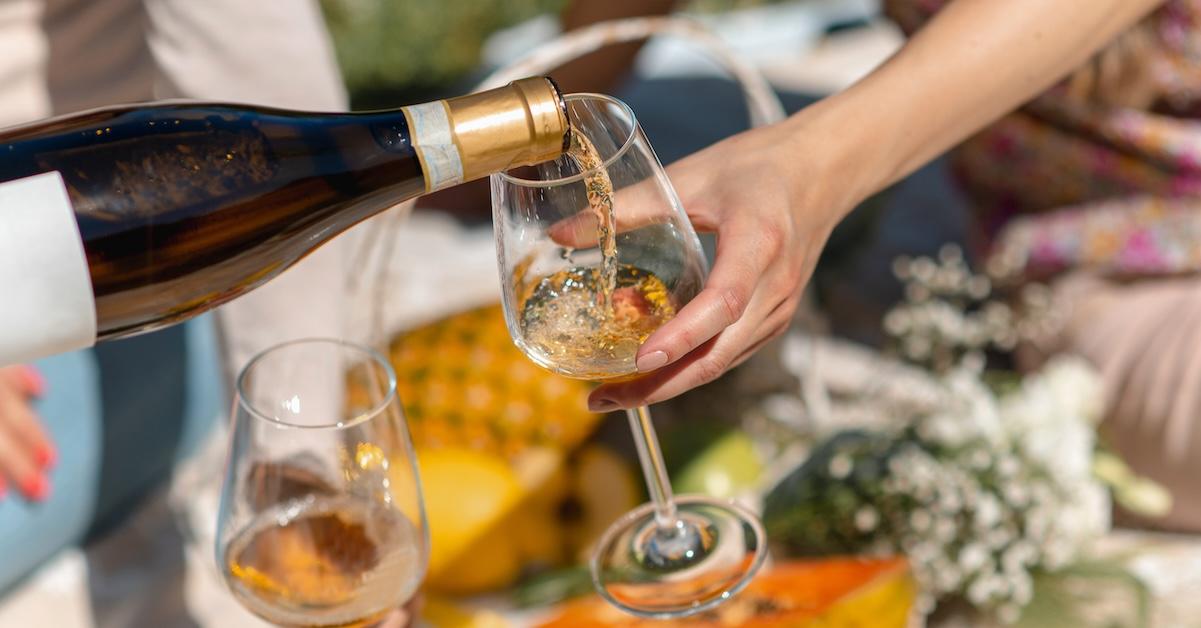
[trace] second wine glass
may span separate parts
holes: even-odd
[[[249,611],[277,625],[295,627],[325,626],[364,627],[396,615],[421,584],[428,559],[429,539],[415,457],[396,391],[396,377],[387,360],[372,350],[338,340],[308,339],[289,342],[266,350],[251,361],[238,377],[233,428],[219,515],[216,559],[230,591]]]
[[[578,94],[566,97],[573,138],[570,153],[556,160],[492,176],[493,216],[507,325],[515,342],[537,365],[570,377],[593,380],[617,380],[638,377],[635,359],[640,344],[702,290],[707,269],[700,243],[662,167],[627,104],[604,95]],[[765,534],[756,516],[738,504],[702,496],[673,497],[649,410],[644,406],[627,412],[651,500],[614,523],[600,540],[591,563],[593,580],[601,596],[625,611],[648,617],[682,617],[714,607],[745,587],[765,559]]]

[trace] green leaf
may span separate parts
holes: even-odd
[[[1078,626],[1082,628],[1144,628],[1150,625],[1152,595],[1144,583],[1120,562],[1099,560],[1078,562],[1055,572],[1036,574],[1034,582],[1034,596],[1015,625],[1024,628],[1045,628],[1049,626]]]
[[[859,552],[878,534],[860,532],[855,528],[854,517],[857,510],[868,503],[880,511],[887,511],[890,504],[878,503],[878,484],[889,457],[899,448],[905,446],[905,441],[875,433],[854,430],[837,433],[816,447],[807,460],[782,479],[765,497],[763,521],[770,540],[794,555],[818,555]],[[836,477],[831,474],[831,462],[840,457],[852,462],[846,476]]]
[[[512,593],[514,603],[523,608],[551,605],[573,597],[589,594],[593,589],[590,571],[587,566],[572,566],[531,577],[517,586]]]

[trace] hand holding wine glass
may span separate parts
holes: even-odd
[[[656,157],[628,107],[615,99],[594,95],[575,95],[565,98],[572,126],[569,156],[492,177],[494,220],[506,321],[515,342],[535,363],[563,375],[584,379],[617,381],[640,375],[636,357],[643,342],[699,295],[707,267],[699,242]],[[647,406],[627,412],[652,502],[629,513],[611,527],[598,544],[591,565],[594,585],[609,602],[636,615],[662,618],[692,615],[726,601],[748,583],[765,558],[765,536],[756,516],[736,504],[699,496],[673,497]]]
[[[745,132],[685,158],[667,169],[693,225],[700,231],[717,233],[717,253],[713,269],[699,294],[641,345],[636,360],[641,377],[625,382],[606,383],[593,391],[588,403],[595,412],[662,401],[713,380],[751,356],[758,348],[787,330],[824,245],[838,219],[862,197],[844,176],[836,186],[824,173],[835,155],[815,133],[804,131],[806,120],[800,115],[784,124],[790,128],[764,127]],[[623,223],[622,211],[633,214],[623,221],[635,226],[644,220],[638,202],[619,206],[617,223]],[[798,137],[812,138],[803,154],[789,140]]]

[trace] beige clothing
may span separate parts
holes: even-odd
[[[1201,531],[1201,389],[1201,281],[1194,277],[1147,279],[1126,283],[1105,280],[1076,272],[1056,284],[1056,293],[1071,315],[1055,349],[1071,351],[1090,359],[1102,372],[1105,387],[1107,415],[1101,428],[1104,439],[1138,472],[1165,486],[1173,496],[1173,508],[1165,519],[1143,520],[1120,513],[1120,521],[1179,531]]]
[[[0,0],[0,126],[110,104],[173,98],[235,101],[298,109],[337,111],[346,109],[346,97],[316,0]],[[265,346],[297,336],[342,336],[339,290],[342,284],[342,243],[335,240],[272,282],[218,310],[231,374]]]

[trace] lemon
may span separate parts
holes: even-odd
[[[763,473],[763,465],[749,436],[741,431],[733,431],[719,439],[688,463],[673,479],[673,486],[680,494],[699,493],[721,498],[733,497],[741,491],[754,487]]]
[[[468,595],[497,590],[515,584],[521,572],[523,561],[519,544],[513,542],[510,525],[495,526],[484,534],[476,538],[437,572],[431,571],[426,583],[429,590],[452,595]]]
[[[619,455],[603,445],[587,445],[577,453],[572,489],[580,510],[578,521],[570,523],[568,532],[575,555],[585,561],[591,553],[591,547],[614,521],[633,508],[642,500],[643,491],[629,464]]]
[[[515,459],[513,467],[526,492],[524,500],[511,516],[507,526],[510,532],[509,541],[517,546],[524,564],[539,567],[554,567],[562,564],[566,557],[567,540],[565,531],[558,518],[560,508],[570,488],[570,482],[562,453],[554,449],[543,447],[534,447],[528,449]]]
[[[417,454],[431,539],[428,585],[433,589],[456,592],[471,592],[506,586],[518,576],[520,564],[515,545],[496,533],[523,497],[523,488],[517,477],[503,459],[496,455],[462,448],[420,449]]]

